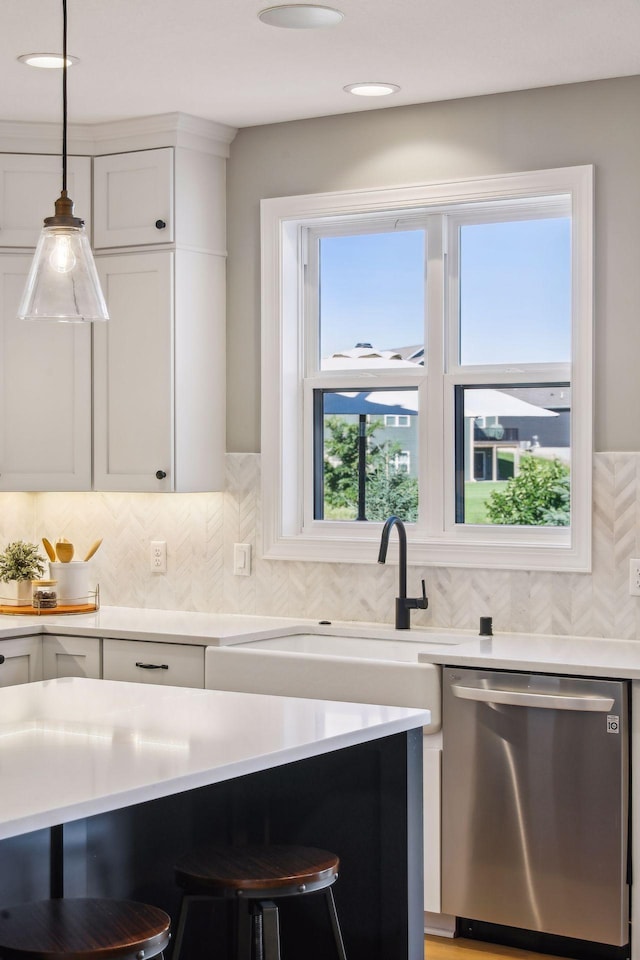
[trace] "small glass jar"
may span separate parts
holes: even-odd
[[[49,609],[57,607],[58,603],[57,586],[57,580],[52,579],[48,580],[40,580],[32,581],[32,606],[37,609]]]

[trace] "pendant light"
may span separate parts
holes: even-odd
[[[67,0],[62,0],[63,22],[63,55],[62,78],[63,118],[62,167],[62,189],[60,197],[55,201],[55,215],[45,219],[18,312],[18,319],[72,322],[108,320],[108,315],[88,237],[84,228],[84,221],[73,214],[73,203],[67,193]]]

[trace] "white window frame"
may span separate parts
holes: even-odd
[[[410,427],[410,419],[408,414],[384,414],[384,427],[398,429]],[[407,422],[400,422],[401,420]]]
[[[422,185],[269,199],[261,201],[262,279],[262,429],[263,553],[266,558],[339,562],[376,562],[381,523],[313,521],[313,389],[322,388],[345,389],[344,372],[318,371],[318,339],[308,335],[304,320],[310,293],[318,282],[306,270],[308,229],[315,223],[342,232],[345,217],[370,218],[372,226],[391,212],[400,212],[405,227],[419,210],[420,219],[451,205],[537,198],[571,197],[572,222],[572,364],[542,364],[537,371],[543,384],[551,378],[572,382],[571,427],[572,487],[570,528],[473,526],[452,523],[453,471],[453,394],[456,384],[487,384],[487,368],[493,384],[532,383],[535,368],[459,367],[449,356],[443,377],[448,290],[444,289],[441,259],[446,256],[447,236],[428,251],[427,313],[440,315],[442,323],[428,323],[427,376],[409,371],[352,371],[348,388],[365,391],[401,385],[418,388],[420,415],[419,473],[421,507],[429,503],[428,515],[407,527],[411,564],[553,570],[590,571],[591,555],[593,234],[593,167],[588,165]],[[440,364],[440,376],[430,375],[431,364]]]

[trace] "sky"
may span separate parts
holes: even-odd
[[[570,360],[571,279],[570,274],[570,221],[567,217],[464,225],[460,235],[461,258],[460,307],[461,329],[461,362],[468,364],[504,363],[509,364],[546,361],[565,362]],[[326,357],[364,341],[383,349],[424,343],[425,284],[425,233],[418,229],[388,233],[324,238],[321,242],[321,356]]]

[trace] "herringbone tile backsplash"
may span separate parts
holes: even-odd
[[[76,546],[80,558],[95,538],[105,538],[92,563],[94,581],[99,583],[103,604],[154,608],[392,622],[397,572],[395,566],[269,561],[260,559],[260,456],[255,454],[227,455],[227,491],[223,494],[124,494],[116,493],[56,494],[0,494],[0,548],[12,540],[68,537]],[[528,632],[617,637],[640,640],[640,599],[628,596],[628,558],[640,556],[640,453],[601,453],[594,457],[593,571],[590,575],[448,568],[410,568],[411,581],[426,577],[430,601],[429,610],[413,612],[414,625],[475,629],[480,615],[492,615],[496,631]],[[233,576],[233,543],[252,544],[254,567],[250,577]],[[152,574],[149,569],[149,540],[166,540],[168,547],[168,574]]]

